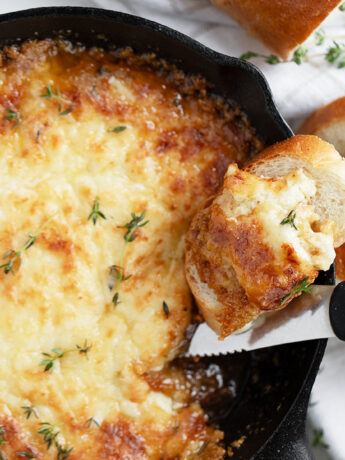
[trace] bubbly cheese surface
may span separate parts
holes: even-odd
[[[231,191],[232,208],[228,211],[227,215],[231,220],[239,217],[254,214],[262,227],[266,243],[270,245],[278,256],[283,253],[284,247],[288,246],[293,248],[300,262],[309,264],[320,270],[328,270],[335,257],[333,234],[331,222],[319,223],[319,217],[311,204],[311,199],[316,193],[315,181],[300,169],[287,175],[280,179],[272,181],[258,178],[248,175],[246,177],[246,186],[234,186]],[[238,169],[234,166],[230,166],[227,175],[236,174]],[[225,195],[220,197],[223,203],[230,197]],[[229,209],[225,203],[224,210]],[[291,219],[287,218],[291,212]]]
[[[191,299],[184,275],[184,236],[192,216],[208,197],[216,192],[230,161],[241,161],[255,151],[257,144],[239,111],[208,95],[204,81],[188,79],[178,71],[163,70],[127,51],[108,54],[99,49],[88,50],[46,40],[3,52],[0,70],[0,192],[0,254],[22,249],[33,233],[36,237],[34,244],[21,252],[21,264],[13,258],[13,274],[2,267],[0,273],[1,320],[0,325],[0,422],[6,442],[0,448],[11,459],[19,452],[33,453],[37,458],[56,459],[59,447],[73,447],[68,459],[109,459],[188,458],[206,442],[207,434],[204,417],[199,407],[181,408],[172,398],[151,389],[145,378],[145,372],[158,368],[173,356],[184,338],[191,319]],[[125,243],[126,224],[144,212],[146,224],[135,232],[133,241]],[[59,434],[49,451],[39,428],[49,422]],[[40,361],[65,351],[64,356],[55,359],[53,373],[45,370]],[[122,265],[122,275],[129,278],[119,283],[109,271],[113,265]],[[96,202],[101,213],[94,224],[90,214]],[[34,406],[29,419],[23,408]],[[3,259],[3,265],[11,261],[11,254]],[[112,300],[117,291],[117,306]],[[79,351],[91,346],[87,353]]]

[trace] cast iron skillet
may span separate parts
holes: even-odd
[[[287,138],[293,134],[275,107],[269,87],[261,72],[249,63],[217,53],[184,35],[164,26],[135,16],[98,9],[61,7],[52,7],[21,11],[0,16],[0,46],[28,39],[53,37],[59,34],[74,41],[79,41],[87,45],[112,46],[130,46],[137,52],[155,51],[160,56],[176,64],[186,72],[199,73],[215,86],[217,92],[230,98],[243,108],[262,139],[268,145]],[[213,415],[225,431],[227,444],[243,436],[245,440],[239,449],[234,449],[233,459],[261,459],[265,460],[312,459],[305,437],[304,430],[306,411],[311,389],[326,346],[326,339],[276,347],[249,353],[241,353],[211,360],[227,371],[226,384],[231,389],[233,397],[225,401],[221,397],[218,409]],[[327,272],[323,281],[334,282],[334,273]],[[219,403],[219,395],[214,395],[214,404]]]

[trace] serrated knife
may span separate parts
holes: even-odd
[[[221,341],[213,330],[205,322],[198,326],[190,344],[187,356],[205,356],[231,353],[244,350],[248,351],[261,348],[294,342],[316,339],[335,337],[345,341],[345,282],[341,282],[337,286],[323,285],[312,285],[310,294],[304,293],[293,301],[284,309],[274,312],[265,313],[258,318],[250,329],[239,334],[233,334]]]

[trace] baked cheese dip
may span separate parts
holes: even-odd
[[[222,433],[207,424],[207,417],[199,405],[181,397],[177,398],[152,385],[146,375],[166,368],[187,340],[192,318],[192,303],[184,272],[184,237],[193,215],[220,187],[229,162],[241,164],[261,147],[246,118],[236,106],[211,94],[206,82],[196,75],[191,77],[151,55],[137,56],[129,49],[107,52],[99,48],[88,49],[63,41],[44,40],[29,42],[3,50],[0,59],[0,253],[2,257],[0,272],[1,321],[0,326],[0,459],[33,458],[49,460],[223,458]]]

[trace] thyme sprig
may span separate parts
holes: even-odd
[[[29,419],[32,414],[37,418],[39,418],[38,415],[37,409],[33,406],[24,406],[20,407],[24,410],[24,413],[26,417],[26,419]]]
[[[8,259],[8,261],[0,266],[0,269],[4,269],[4,273],[7,274],[11,272],[15,276],[15,270],[14,263],[18,260],[17,272],[21,266],[22,260],[22,253],[30,248],[35,243],[37,238],[39,235],[49,223],[57,214],[53,214],[35,233],[28,233],[29,238],[28,239],[21,249],[16,251],[12,249],[5,253],[3,257],[4,260]]]
[[[39,434],[43,436],[43,442],[47,444],[47,450],[49,450],[52,445],[59,434],[60,433],[57,427],[47,422],[40,422],[41,428],[39,428],[38,433]]]
[[[71,349],[63,350],[59,348],[54,348],[50,351],[53,353],[41,353],[45,358],[40,362],[39,366],[44,366],[44,372],[48,372],[53,373],[55,369],[55,364],[56,360],[63,358],[67,354],[74,352],[78,352],[81,354],[85,354],[86,358],[89,351],[92,347],[92,344],[88,345],[87,339],[86,339],[83,346],[77,344],[75,349]]]
[[[37,458],[34,454],[27,452],[16,452],[16,455],[19,457],[31,459]]]
[[[70,455],[73,450],[73,447],[69,446],[68,444],[64,446],[63,446],[56,441],[55,440],[55,444],[57,451],[57,460],[64,460]]]
[[[127,223],[117,228],[127,229],[124,236],[124,244],[120,256],[120,261],[118,265],[112,265],[110,268],[110,273],[115,279],[115,286],[114,284],[115,293],[112,299],[112,301],[115,306],[121,303],[120,298],[120,289],[121,283],[129,279],[133,275],[126,275],[124,267],[124,259],[127,245],[135,240],[137,236],[137,231],[141,228],[148,224],[149,220],[145,220],[146,212],[145,209],[142,213],[137,215],[133,211],[131,214],[131,220]]]
[[[314,439],[312,444],[314,447],[319,446],[320,446],[327,449],[329,446],[324,440],[323,434],[323,430],[321,429],[315,429],[314,432]]]
[[[100,217],[105,220],[106,218],[104,214],[99,210],[99,198],[96,197],[95,201],[94,202],[92,210],[88,217],[88,220],[92,219],[94,225],[96,225],[97,222],[99,217]]]
[[[6,112],[4,118],[5,120],[14,121],[15,121],[12,126],[12,129],[14,129],[18,126],[21,121],[20,114],[12,110],[13,109],[6,108]]]
[[[131,213],[131,217],[132,217],[131,221],[124,225],[119,227],[120,228],[126,228],[127,230],[124,236],[126,243],[133,242],[137,235],[135,233],[138,229],[145,226],[150,221],[148,220],[144,221],[145,215],[146,215],[146,211],[145,210],[139,215],[134,214],[136,213]]]
[[[287,216],[280,222],[280,225],[284,225],[288,224],[292,226],[295,230],[297,230],[296,223],[295,225],[296,212],[295,210],[291,210]]]
[[[39,434],[43,436],[43,441],[47,446],[48,451],[52,445],[55,445],[57,452],[57,460],[65,460],[71,453],[74,448],[68,445],[63,446],[57,441],[57,437],[60,433],[59,429],[54,425],[50,423],[46,422],[40,422],[41,427],[38,431]]]
[[[254,58],[260,58],[264,59],[266,63],[273,65],[288,62],[294,62],[298,65],[300,65],[304,62],[310,62],[312,59],[321,57],[329,63],[335,65],[339,68],[345,67],[345,44],[333,40],[331,45],[321,53],[314,54],[310,54],[309,49],[305,45],[301,45],[296,48],[291,58],[287,61],[283,61],[273,54],[268,55],[251,51],[244,53],[240,56],[240,59],[247,60]],[[322,29],[319,30],[314,33],[315,45],[319,47],[325,44],[327,39],[331,39],[331,36],[327,36]],[[345,12],[345,1],[343,5],[339,6],[340,10],[343,6]]]
[[[60,90],[56,86],[55,90],[55,94],[53,89],[50,84],[49,82],[45,88],[45,93],[40,96],[45,99],[52,98],[58,101],[58,106],[59,116],[64,116],[68,114],[73,110],[74,106],[74,104],[70,101],[62,97]],[[62,104],[69,105],[69,106],[66,110],[62,111]]]
[[[293,286],[291,292],[285,297],[281,300],[280,305],[281,306],[288,302],[291,299],[297,294],[304,292],[309,293],[311,293],[311,287],[309,281],[309,277],[307,277],[302,280],[300,284],[296,282]]]

